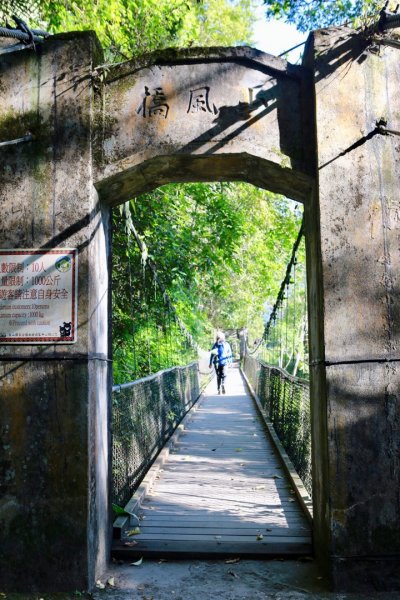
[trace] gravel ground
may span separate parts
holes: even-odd
[[[97,589],[91,594],[77,591],[67,594],[12,594],[0,592],[0,600],[171,600],[400,600],[400,592],[392,592],[378,593],[374,591],[359,594],[333,593],[326,591],[327,583],[319,574],[312,560],[270,560],[266,561],[241,559],[236,562],[226,562],[226,560],[143,560],[141,565],[121,564],[112,564],[99,581],[101,585],[105,585],[104,589]]]
[[[319,574],[313,561],[295,560],[271,560],[267,561],[242,559],[235,563],[228,563],[224,560],[162,561],[145,561],[139,566],[127,564],[113,565],[100,581],[104,584],[110,577],[114,579],[115,589],[107,588],[103,590],[97,590],[93,595],[96,600],[104,598],[118,600],[270,600],[400,600],[400,592],[356,594],[332,593],[327,591],[327,583]]]

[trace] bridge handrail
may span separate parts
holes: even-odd
[[[281,443],[285,449],[297,472],[309,494],[312,495],[311,452],[311,421],[310,398],[310,386],[308,381],[289,374],[282,368],[269,364],[265,361],[250,355],[245,355],[242,367],[245,374],[256,394]]]
[[[178,425],[183,417],[200,396],[205,381],[201,381],[201,374],[198,361],[193,361],[189,364],[172,367],[134,381],[113,386],[112,439],[113,502],[123,507],[140,483],[159,451]]]
[[[199,361],[195,360],[185,365],[180,365],[161,370],[142,378],[132,381],[121,384],[117,384],[112,386],[112,392],[119,392],[125,389],[128,389],[136,385],[142,384],[150,381],[174,370],[180,369],[182,370],[190,368],[196,364],[198,365]]]
[[[261,364],[266,367],[272,370],[275,370],[279,372],[292,383],[296,384],[301,385],[309,390],[310,385],[309,380],[295,376],[289,373],[284,369],[276,365],[271,364],[262,359],[250,355],[250,357],[256,360]]]

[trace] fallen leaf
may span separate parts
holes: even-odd
[[[138,561],[130,563],[130,565],[135,566],[139,566],[141,565],[143,561],[143,557],[138,560]]]
[[[96,588],[101,589],[105,589],[105,585],[100,581],[102,580],[97,580],[96,583]]]
[[[115,581],[114,577],[110,577],[107,581],[106,583],[111,587],[115,587]]]
[[[126,535],[129,536],[140,534],[140,532],[141,532],[139,527],[135,527],[135,528],[129,531],[128,531]]]
[[[242,448],[235,448],[235,452],[241,452],[242,450]]]
[[[272,475],[272,478],[277,479],[282,479],[282,476],[280,476],[276,474]]]
[[[220,539],[223,537],[221,535],[217,535],[213,537],[215,537],[215,539]]]
[[[134,513],[126,509],[121,507],[114,503],[113,502],[112,507],[113,511],[118,515],[122,516],[125,515],[129,515],[129,516],[134,518],[139,521],[139,517]]]
[[[132,541],[128,542],[124,542],[124,546],[131,547],[135,545],[137,545],[138,542],[136,541]]]
[[[259,485],[254,488],[257,490],[266,489],[266,486],[264,485]]]
[[[296,499],[292,498],[289,498],[289,502],[296,502]]]
[[[234,564],[240,562],[241,559],[238,557],[239,558],[234,558],[225,560],[225,563],[228,564]]]
[[[267,532],[271,532],[274,531],[270,528],[267,528],[266,530]]]
[[[256,539],[258,541],[264,540],[263,539],[263,535],[261,534],[257,534]]]

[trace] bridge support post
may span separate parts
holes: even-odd
[[[57,591],[90,589],[108,554],[109,535],[107,490],[109,477],[108,402],[109,357],[108,346],[108,211],[101,211],[93,186],[91,146],[93,132],[91,72],[101,53],[93,34],[74,34],[54,37],[35,53],[31,48],[0,54],[0,187],[1,208],[0,249],[28,248],[33,249],[76,248],[78,252],[77,341],[73,344],[0,345],[0,590],[5,591]]]
[[[330,569],[334,587],[349,590],[398,588],[400,584],[400,368],[399,360],[400,312],[399,284],[400,260],[399,246],[400,208],[398,193],[400,185],[400,108],[398,90],[400,75],[399,50],[385,46],[371,48],[368,41],[354,31],[340,28],[315,32],[310,38],[306,63],[314,72],[319,194],[307,209],[309,226],[313,229],[312,238],[320,240],[311,251],[320,256],[320,264],[313,268],[310,297],[318,306],[321,322],[310,320],[314,339],[311,351],[314,393],[314,476],[316,548],[318,555]],[[314,283],[320,278],[320,295]]]

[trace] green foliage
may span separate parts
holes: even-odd
[[[113,341],[114,379],[115,383],[123,383],[175,365],[185,365],[198,356],[186,332],[179,324],[176,313],[163,287],[158,282],[158,278],[150,267],[146,253],[140,249],[134,236],[127,226],[128,221],[117,209],[114,213],[115,222],[113,236],[113,285],[112,294],[113,316]]]
[[[252,0],[203,0],[194,2],[190,9],[185,15],[177,39],[179,46],[226,46],[251,44],[252,39],[252,27],[256,19],[255,14],[256,2]]]
[[[367,18],[374,14],[378,14],[384,3],[382,0],[264,0],[267,18],[284,19],[290,23],[292,23],[301,31],[306,32],[323,27],[327,27],[333,25],[339,25],[345,23],[357,25],[363,24]],[[392,2],[392,7],[395,8],[396,2]]]
[[[194,357],[190,342],[178,325],[181,320],[193,337],[206,349],[209,345],[215,327],[227,330],[246,326],[254,337],[263,331],[265,302],[274,303],[300,225],[301,211],[295,203],[244,183],[196,183],[165,186],[129,202],[129,218],[114,211],[113,265],[114,322],[113,332],[114,346],[115,380],[121,382],[173,365],[188,362]],[[127,238],[125,228],[130,219],[140,234],[142,251],[133,237]],[[174,311],[165,300],[163,290],[167,290]],[[149,267],[149,261],[157,266],[157,277]]]
[[[95,30],[105,50],[106,59],[110,61],[128,59],[149,52],[167,47],[195,45],[199,46],[251,44],[252,28],[255,18],[255,0],[209,0],[202,2],[195,0],[108,0],[44,0],[4,0],[0,9],[0,17],[4,18],[15,13],[28,20],[31,25],[38,25],[53,33],[65,31]]]
[[[269,364],[278,366],[290,374],[307,379],[309,375],[308,360],[308,340],[306,272],[305,255],[305,241],[303,236],[297,250],[295,260],[283,290],[283,295],[280,301],[276,303],[275,308],[269,317],[269,323],[266,329],[268,333],[265,337],[264,341],[257,349],[255,354]]]

